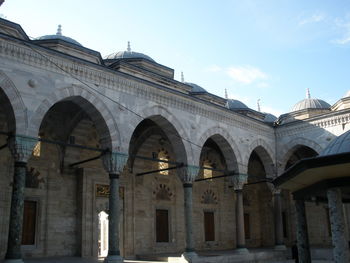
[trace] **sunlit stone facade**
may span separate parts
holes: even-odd
[[[19,257],[10,248],[9,232],[20,237],[22,257],[77,256],[88,257],[106,256],[108,251],[108,227],[110,171],[102,161],[111,151],[128,155],[126,163],[119,170],[119,248],[122,257],[131,258],[141,255],[164,253],[182,253],[192,246],[195,251],[233,249],[239,246],[237,229],[243,229],[243,247],[251,248],[276,246],[276,220],[283,220],[283,245],[290,246],[295,240],[295,210],[291,194],[281,191],[282,209],[276,218],[274,202],[276,191],[269,181],[277,176],[300,159],[317,155],[337,136],[349,130],[350,110],[345,97],[332,107],[325,109],[305,109],[283,115],[273,122],[266,120],[266,114],[227,101],[191,84],[174,80],[174,70],[156,62],[148,56],[128,50],[103,59],[99,53],[72,42],[58,34],[56,38],[45,38],[30,40],[19,25],[0,19],[0,207],[0,258]],[[331,245],[327,205],[309,202],[307,207],[311,245],[323,247]],[[25,164],[26,174],[22,204],[16,211],[24,214],[23,220],[12,215],[11,204],[21,193],[12,195],[13,189],[18,183],[14,178],[20,164]],[[242,191],[243,221],[238,222],[236,202],[238,191]],[[192,189],[192,214],[184,208],[184,199],[191,197],[183,191],[190,185]],[[238,189],[232,174],[248,175],[247,182]],[[17,228],[9,225],[11,220],[20,224]],[[191,167],[193,173],[181,170]],[[347,223],[349,223],[349,212],[346,207]],[[211,179],[225,174],[230,176]],[[187,226],[191,223],[192,235]]]

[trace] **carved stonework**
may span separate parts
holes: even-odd
[[[248,179],[248,175],[246,174],[237,174],[231,177],[231,178],[233,185],[234,190],[242,190],[244,185],[245,184],[246,184]]]
[[[107,153],[107,154],[103,156],[103,163],[105,168],[107,172],[111,174],[111,173],[116,174],[121,174],[123,171],[126,164],[128,160],[128,155],[123,153],[115,152],[111,152],[113,153]]]
[[[203,193],[201,203],[206,204],[217,204],[218,202],[217,198],[215,194],[212,190],[209,189],[207,190]]]
[[[8,145],[12,155],[14,157],[15,161],[22,162],[27,162],[29,158],[32,154],[33,149],[36,144],[38,140],[35,138],[19,135],[15,135],[17,136],[13,136],[8,139]]]
[[[200,168],[197,166],[188,165],[177,169],[177,173],[181,181],[185,184],[185,183],[192,184],[198,175]]]
[[[35,189],[41,188],[41,183],[42,185],[45,181],[44,179],[40,177],[40,172],[34,168],[32,167],[28,168],[27,167],[26,176],[25,187],[28,188],[37,188]]]
[[[108,198],[110,193],[110,189],[109,185],[100,184],[96,184],[95,187],[95,193],[96,197],[104,197]],[[124,187],[119,187],[119,198],[122,199],[124,198]]]
[[[173,193],[171,193],[170,189],[167,185],[163,184],[159,184],[156,189],[153,193],[155,196],[157,200],[162,200],[171,201],[172,196],[173,198]]]

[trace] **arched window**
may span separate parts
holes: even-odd
[[[40,157],[41,153],[41,141],[39,140],[36,144],[33,149],[33,153],[32,151],[33,156],[38,157]],[[39,139],[41,139],[41,136],[39,136]]]
[[[158,159],[162,161],[160,161],[158,163],[158,168],[159,170],[164,169],[168,169],[169,167],[169,163],[167,163],[168,160],[169,162],[169,157],[167,151],[164,150],[164,149],[160,149],[158,153]],[[168,175],[169,173],[169,171],[167,170],[166,170],[158,172],[162,175]],[[163,161],[167,161],[165,162],[161,162]]]
[[[207,179],[208,178],[212,178],[213,176],[213,171],[208,169],[203,169],[203,178]],[[206,168],[213,168],[212,163],[210,160],[205,160],[203,163],[203,167]]]

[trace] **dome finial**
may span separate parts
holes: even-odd
[[[62,27],[59,23],[56,35],[60,35],[61,37],[62,33]]]
[[[127,50],[129,52],[131,52],[130,41],[128,41],[128,45]]]
[[[257,106],[259,113],[261,110],[260,103],[260,99],[258,99],[257,102]]]
[[[184,79],[184,75],[182,71],[181,74],[181,82],[184,83],[185,82]]]
[[[227,89],[225,87],[225,99],[228,99]]]
[[[308,87],[306,93],[306,98],[309,99],[311,98],[310,91]]]

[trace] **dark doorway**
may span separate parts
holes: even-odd
[[[24,203],[23,223],[22,238],[22,245],[34,245],[35,243],[36,222],[37,208],[37,202],[33,201],[29,201],[25,200]]]
[[[205,237],[205,241],[214,241],[215,239],[215,229],[214,216],[214,212],[204,212],[204,223]]]
[[[156,242],[169,242],[169,227],[168,214],[168,210],[163,210],[157,209],[156,212]]]

